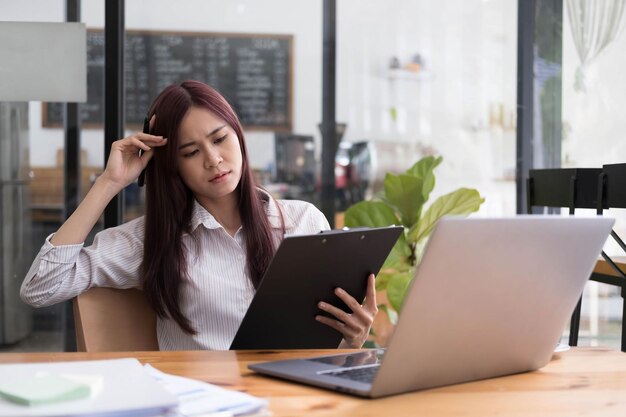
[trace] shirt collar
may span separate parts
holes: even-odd
[[[271,228],[281,229],[283,225],[281,219],[281,213],[283,222],[284,220],[284,225],[285,229],[292,229],[295,225],[294,221],[283,211],[280,209],[279,204],[266,190],[258,189],[261,199],[266,207],[266,211]]]
[[[222,227],[212,214],[207,211],[196,199],[194,199],[191,218],[191,231],[193,231],[201,224],[208,229],[217,229]],[[261,189],[257,189],[258,193],[265,208],[266,213],[268,217],[269,223],[272,228],[279,229],[282,227],[281,217],[281,213],[278,202],[267,192]],[[282,212],[286,230],[295,226],[294,221],[283,212]]]
[[[217,221],[212,214],[210,214],[194,197],[191,219],[191,231],[195,231],[198,226],[202,224],[205,228],[210,229],[217,229],[222,227]]]

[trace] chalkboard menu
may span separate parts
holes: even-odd
[[[290,131],[292,126],[292,51],[293,37],[289,35],[157,32],[139,31],[127,31],[125,43],[125,116],[127,125],[140,126],[152,101],[160,91],[168,85],[190,79],[202,81],[214,87],[224,95],[238,114],[243,125],[248,129]],[[88,102],[80,104],[83,127],[101,127],[104,119],[104,32],[90,29],[87,35],[87,62]],[[47,127],[61,126],[63,119],[63,107],[61,103],[43,103],[43,125]]]

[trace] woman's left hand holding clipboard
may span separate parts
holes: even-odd
[[[321,315],[316,315],[316,320],[329,326],[342,333],[344,339],[339,347],[342,348],[361,348],[369,335],[370,329],[378,310],[376,298],[375,277],[372,273],[368,278],[368,282],[365,302],[361,304],[349,294],[340,288],[335,289],[335,293],[352,311],[352,313],[348,313],[336,307],[324,302],[319,302],[318,307],[322,310],[333,315],[336,319],[331,318]]]

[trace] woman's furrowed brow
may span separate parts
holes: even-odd
[[[215,134],[225,127],[226,127],[226,124],[222,125],[223,126],[218,127],[209,133],[208,133],[206,137],[209,137]]]
[[[218,132],[222,129],[226,127],[226,124],[222,125],[223,126],[218,127],[206,135],[207,138],[210,137]],[[194,142],[196,141],[192,140],[180,146],[179,145],[179,150],[192,145],[196,143]]]
[[[195,141],[190,141],[192,142],[188,142],[178,147],[180,148],[177,149],[181,150],[186,147],[191,146],[195,144]]]

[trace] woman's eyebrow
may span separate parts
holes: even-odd
[[[180,146],[179,145],[179,150],[181,150],[186,147],[191,146],[195,144],[195,141],[191,141],[191,142],[186,143]]]
[[[225,127],[226,127],[226,124],[223,125],[215,129],[206,136],[209,137],[215,134]]]
[[[225,127],[226,127],[226,124],[222,125],[223,126],[218,127],[206,135],[207,138],[210,137],[218,132]],[[192,141],[179,146],[179,150],[192,145],[196,142],[192,140]]]

